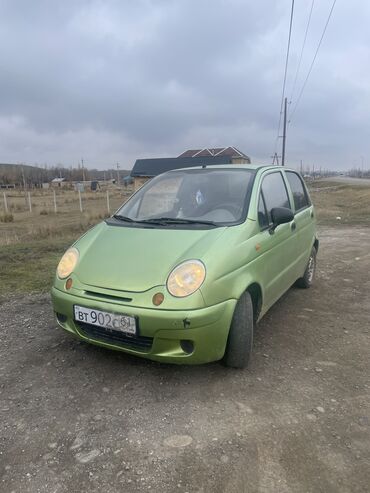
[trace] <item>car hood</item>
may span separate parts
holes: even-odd
[[[80,251],[80,259],[75,273],[83,284],[102,288],[135,292],[142,292],[159,285],[164,285],[171,270],[181,262],[190,259],[201,259],[205,253],[223,233],[227,228],[223,227],[208,229],[160,229],[114,226],[102,223],[84,236],[75,245]]]

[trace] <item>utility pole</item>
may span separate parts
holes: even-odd
[[[301,158],[300,163],[300,172],[302,175],[303,171],[303,162]]]
[[[287,98],[285,98],[284,103],[284,111],[283,130],[283,134],[282,153],[282,166],[286,165],[285,164],[285,160],[286,142],[286,137],[287,117]]]
[[[84,162],[83,158],[81,158],[82,170],[83,183],[84,181],[85,183],[85,173],[84,166]]]
[[[21,166],[21,171],[23,183],[23,188],[25,199],[26,205],[27,207],[27,199],[26,188],[26,184],[24,172],[23,166]]]
[[[276,160],[276,164],[279,165],[279,157],[276,151],[273,156],[269,156],[273,159],[272,164],[273,166],[275,163]]]
[[[119,169],[120,167],[118,162],[117,164],[117,184],[119,187],[120,183],[120,178]]]
[[[21,166],[21,170],[23,185],[23,190],[27,189],[26,188],[26,184],[24,172],[23,166]]]

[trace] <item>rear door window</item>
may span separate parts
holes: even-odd
[[[261,188],[267,211],[268,219],[270,224],[272,222],[271,217],[271,210],[276,207],[280,207],[291,208],[289,199],[286,187],[281,172],[272,172],[266,176],[263,180]]]
[[[305,208],[310,205],[309,199],[305,188],[303,184],[301,179],[297,173],[288,171],[287,170],[286,174],[292,193],[293,197],[295,210],[296,212]]]

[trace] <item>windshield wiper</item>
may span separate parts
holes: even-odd
[[[124,216],[117,214],[113,214],[115,215],[111,216],[118,220],[122,221],[131,222],[137,222],[132,219],[126,216]]]
[[[192,219],[178,218],[164,217],[144,219],[142,220],[135,220],[129,217],[117,214],[113,214],[115,215],[111,216],[118,220],[126,222],[135,223],[139,223],[156,225],[177,224],[201,224],[213,226],[218,226],[214,221]]]
[[[156,224],[202,224],[206,225],[217,226],[217,223],[216,223],[212,221],[197,219],[176,218],[166,217],[158,217],[160,218],[155,218],[138,221],[137,222]]]

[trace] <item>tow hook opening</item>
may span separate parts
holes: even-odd
[[[59,322],[63,324],[64,323],[67,321],[67,316],[63,314],[56,312],[55,313],[56,317]]]

